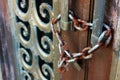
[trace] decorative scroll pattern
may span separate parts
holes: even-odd
[[[52,0],[13,0],[13,3],[16,19],[15,34],[17,38],[16,38],[19,44],[18,47],[18,54],[17,52],[20,68],[21,80],[55,80],[55,74],[53,62],[54,58],[53,56],[54,54],[54,48],[55,48],[53,44],[53,39],[50,27],[50,19],[53,18],[54,15],[52,9]]]

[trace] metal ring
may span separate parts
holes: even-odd
[[[108,30],[110,30],[110,27],[108,25],[104,24],[102,25]]]
[[[90,54],[88,55],[83,57],[83,59],[91,59],[93,55],[94,54]]]
[[[110,35],[106,41],[105,46],[107,46],[110,42],[112,38],[112,37],[111,33]]]
[[[105,30],[100,36],[98,39],[98,42],[100,42],[103,38],[107,32],[107,30]]]
[[[64,67],[60,67],[59,70],[60,73],[64,73],[66,70],[66,68]]]
[[[63,59],[58,61],[58,68],[60,68],[63,64],[65,60],[65,58],[63,58]]]

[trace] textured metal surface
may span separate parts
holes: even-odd
[[[96,45],[94,44],[96,43],[99,36],[102,30],[103,23],[104,13],[105,4],[105,0],[95,0],[94,2],[94,6],[93,19],[93,25],[92,30],[91,41],[92,45]]]
[[[16,61],[18,66],[17,67],[17,71],[19,75],[20,80],[28,80],[26,79],[33,80],[58,80],[59,78],[59,74],[57,68],[57,57],[59,56],[57,50],[57,40],[54,39],[56,39],[51,32],[50,24],[50,20],[57,15],[58,8],[55,7],[59,6],[58,4],[58,0],[43,1],[33,0],[12,0],[9,2],[9,6],[14,6],[11,8],[13,8],[10,12],[12,16],[14,16],[11,21],[12,23],[13,21],[12,30],[12,36],[13,36],[15,41],[14,44],[16,48],[15,49]],[[14,12],[11,11],[14,10]]]
[[[92,58],[89,62],[89,70],[88,75],[89,73],[88,80],[97,80],[95,79],[100,80],[109,80],[110,78],[111,65],[113,52],[113,48],[112,45],[113,47],[112,42],[113,44],[112,40],[111,43],[108,48],[104,47],[100,48],[99,50],[94,52],[93,60]],[[116,25],[116,12],[113,10],[115,9],[113,4],[115,3],[115,0],[106,0],[105,6],[105,10],[104,15],[101,16],[104,16],[103,21],[109,25],[111,26],[111,24],[113,25],[112,28],[114,29]],[[99,26],[96,26],[97,31],[99,28],[100,30],[101,25],[100,27],[101,23]],[[94,44],[93,45],[95,44],[94,40],[96,39],[93,39]],[[111,18],[113,21],[114,22],[111,22]],[[96,8],[99,9],[101,8]],[[98,1],[100,0],[96,0]],[[100,6],[99,4],[98,6]],[[101,17],[100,15],[99,17]],[[95,34],[97,34],[96,32]],[[112,80],[114,80],[113,78]],[[94,33],[93,34],[94,36]]]
[[[114,46],[115,54],[113,54],[113,49],[112,44],[111,42],[110,47],[107,48],[105,47],[100,48],[98,51],[94,52],[95,53],[93,58],[89,61],[84,61],[80,64],[82,68],[80,71],[74,68],[73,64],[70,64],[70,66],[68,66],[68,70],[67,72],[63,74],[59,74],[57,66],[59,56],[58,45],[58,41],[56,37],[51,33],[50,24],[50,19],[55,18],[56,18],[58,14],[62,12],[63,16],[62,18],[64,22],[68,21],[67,18],[67,13],[68,9],[61,6],[62,5],[67,6],[69,5],[69,8],[75,12],[80,18],[85,20],[88,21],[92,21],[92,12],[88,12],[90,11],[90,5],[94,6],[89,2],[94,0],[69,0],[69,4],[68,4],[68,0],[8,0],[8,2],[5,0],[4,1],[0,2],[0,6],[4,6],[1,12],[1,10],[0,9],[0,14],[2,11],[3,20],[2,25],[5,25],[2,27],[0,26],[0,39],[2,43],[2,49],[4,54],[0,55],[4,57],[1,58],[4,62],[2,68],[1,66],[2,70],[3,80],[28,80],[26,79],[33,80],[60,80],[58,79],[65,80],[109,80],[109,75],[111,80],[119,80],[119,71],[120,67],[119,58],[119,33],[119,14],[118,15],[118,24],[117,23],[117,9],[119,9],[117,5],[119,0],[106,0],[106,5],[105,10],[104,21],[108,24],[113,24],[113,28],[114,28],[116,33],[115,36],[115,44]],[[67,42],[70,47],[70,52],[81,52],[81,50],[90,44],[89,39],[90,41],[90,37],[88,37],[89,33],[87,31],[83,32],[77,31],[62,31],[62,35],[63,39]],[[104,3],[103,3],[105,0],[95,0],[96,5],[94,12],[95,14],[93,18],[94,27],[93,30],[93,36],[95,36],[92,41],[92,45],[96,44],[97,38],[101,31],[100,29],[101,27],[103,16],[104,9],[98,7],[104,7]],[[112,54],[113,56],[112,67],[111,72],[111,76],[110,73],[111,64]],[[61,1],[65,1],[67,3],[62,4]],[[69,26],[67,25],[63,23],[67,28]],[[8,8],[6,3],[8,3]],[[117,27],[116,28],[116,24],[118,25]],[[9,12],[7,12],[8,10],[9,8]],[[63,11],[66,10],[65,12]],[[100,18],[99,20],[97,19]],[[95,32],[97,31],[98,33]],[[2,34],[2,39],[1,37]]]
[[[110,17],[112,21],[113,19],[114,27],[115,34],[114,37],[114,45],[113,43],[114,47],[114,53],[112,57],[113,57],[112,60],[112,64],[111,71],[110,80],[119,80],[120,78],[120,36],[119,38],[120,34],[120,1],[118,0],[113,0],[113,3],[110,4],[112,5],[110,11],[111,11],[111,15],[113,15],[115,16],[111,18],[110,16],[109,19]]]
[[[68,16],[68,6],[69,0],[60,0],[60,6],[61,20],[60,25],[63,30],[68,30],[70,26],[69,27]]]
[[[86,47],[87,43],[87,31],[83,32],[85,31],[63,31],[62,34],[63,39],[67,42],[71,53],[80,52],[81,52],[82,49]],[[90,4],[89,0],[77,0],[73,1],[75,0],[70,0],[69,4],[69,8],[74,12],[75,12],[75,13],[79,18],[87,21],[89,17],[89,4],[90,6],[89,2]],[[70,64],[69,68],[68,66],[68,70],[67,72],[62,74],[62,80],[74,80],[72,79],[77,80],[84,80],[85,69],[85,65],[84,63],[80,66],[83,68],[79,71],[75,68],[74,68],[73,64]]]

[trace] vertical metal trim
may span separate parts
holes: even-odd
[[[54,34],[53,36],[53,40],[55,49],[54,47],[54,54],[56,54],[52,56],[54,56],[54,62],[53,60],[54,65],[53,63],[54,67],[55,77],[55,80],[60,80],[60,72],[59,74],[58,70],[57,66],[58,67],[57,65],[59,57],[59,50],[55,48],[59,47],[58,46],[58,42],[56,37],[55,36]],[[60,9],[59,11],[60,7],[60,3],[59,5],[60,1],[61,0],[53,0],[53,8],[54,18],[56,18],[60,13]],[[55,29],[57,26],[58,25],[55,25]]]
[[[89,22],[93,23],[91,22],[93,22],[93,17],[94,5],[94,0],[90,0],[89,15]],[[88,75],[89,67],[89,60],[86,60],[85,63],[85,71],[84,80],[88,80],[88,77],[89,73]],[[87,46],[90,46],[91,40],[91,29],[88,30],[87,39]]]
[[[68,30],[69,29],[68,25],[69,27],[68,18],[68,8],[69,4],[68,6],[69,0],[60,0],[60,9],[61,17],[60,24],[62,29],[64,30]]]
[[[92,31],[91,42],[93,46],[97,43],[97,40],[101,32],[103,24],[104,13],[105,5],[105,0],[95,0],[94,4],[94,8],[93,19],[93,27]]]
[[[68,20],[68,15],[67,17],[68,13],[68,0],[60,0],[60,9],[62,18],[61,16],[61,18],[62,20],[67,22]]]

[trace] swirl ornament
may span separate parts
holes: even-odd
[[[22,76],[22,80],[33,80],[31,75],[27,72],[26,71],[22,71],[21,75],[22,74],[21,78]]]
[[[19,17],[21,20],[26,21],[29,20],[30,17],[30,13],[31,11],[30,11],[32,7],[32,2],[30,0],[22,0],[21,3],[20,0],[13,0],[13,8],[14,8],[14,10],[17,16]],[[24,12],[19,7],[21,7],[22,9],[25,9],[27,7],[29,8]],[[18,5],[20,3],[20,5]],[[27,5],[27,3],[29,4]],[[28,5],[30,5],[28,6]]]
[[[38,16],[35,3],[33,3],[34,8],[33,6],[33,13],[34,17],[35,21],[34,19],[34,24],[36,24],[40,30],[41,30],[45,32],[50,32],[51,31],[50,28],[50,19],[48,23],[43,22]],[[49,19],[53,18],[54,14],[53,13],[52,8],[49,4],[45,3],[41,3],[40,7],[39,8],[39,12],[44,19],[45,19],[48,14],[50,16]],[[48,10],[46,11],[50,14],[45,13],[44,10]]]
[[[57,59],[54,54],[55,53],[54,49],[55,51],[54,43],[53,45],[54,40],[51,32],[50,21],[54,16],[53,11],[52,4],[51,4],[53,1],[48,2],[43,0],[39,1],[40,0],[13,0],[13,3],[11,3],[13,6],[15,18],[15,20],[14,20],[16,25],[15,25],[13,30],[15,30],[14,32],[15,39],[18,44],[16,44],[17,46],[17,51],[16,53],[19,63],[21,78],[19,79],[24,80],[59,80],[55,77],[55,73],[57,73],[54,68],[56,68],[57,60],[55,59]]]
[[[23,48],[20,48],[19,51],[18,57],[20,62],[24,67],[26,69],[32,69],[32,64],[31,65],[27,63],[32,63],[32,55],[31,57],[30,54],[27,52],[28,51]]]
[[[49,71],[51,77],[50,80],[54,80],[54,78],[55,76],[53,71],[49,65],[45,64],[43,64],[42,69],[42,71],[46,77],[47,76]],[[47,73],[47,71],[48,71],[48,72]]]
[[[38,75],[40,76],[41,80],[54,80],[55,79],[55,75],[53,70],[53,65],[51,63],[46,63],[40,59],[40,57],[38,57],[38,63],[39,64],[37,68]],[[42,62],[41,61],[42,61]],[[40,64],[41,63],[41,64]],[[50,66],[51,65],[51,66]]]
[[[46,36],[43,36],[41,39],[41,44],[44,49],[50,48],[50,50],[49,54],[44,51],[43,50],[39,45],[38,43],[35,44],[35,47],[37,48],[35,48],[37,52],[38,53],[40,53],[37,55],[40,55],[41,59],[45,60],[47,62],[51,62],[53,59],[52,55],[53,57],[53,52],[52,52],[54,48],[53,44],[50,38]],[[38,39],[36,39],[37,41],[36,42],[38,42]]]
[[[28,48],[30,48],[33,43],[34,35],[34,30],[33,30],[31,26],[30,28],[30,32],[27,27],[28,26],[25,26],[22,22],[18,22],[16,25],[16,31],[15,31],[19,42],[25,47]],[[27,40],[24,38],[28,36],[29,34],[30,36],[29,40]],[[21,30],[23,30],[22,32],[21,34]]]

